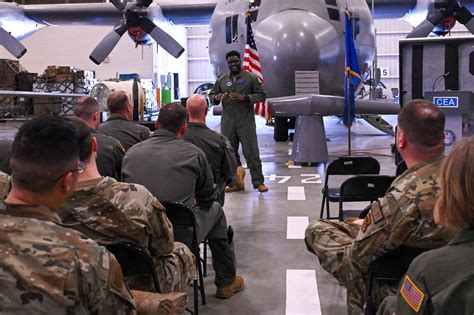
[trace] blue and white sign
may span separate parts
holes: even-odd
[[[437,106],[441,108],[458,108],[459,106],[459,98],[457,97],[433,97],[433,103]]]

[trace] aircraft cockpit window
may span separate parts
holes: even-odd
[[[236,42],[238,39],[238,15],[234,15],[226,18],[225,23],[226,23],[225,28],[226,26],[226,43],[230,44]]]
[[[469,56],[469,71],[471,75],[474,75],[474,52],[471,52]]]
[[[332,20],[336,21],[340,21],[340,19],[339,10],[337,9],[328,7],[327,10],[328,10],[329,18]]]

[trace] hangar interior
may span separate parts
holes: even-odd
[[[273,128],[266,125],[264,119],[256,116],[259,145],[265,179],[270,191],[262,195],[253,190],[248,170],[245,180],[246,190],[226,195],[225,210],[228,222],[234,229],[238,271],[245,279],[246,289],[228,300],[220,300],[214,297],[214,277],[210,257],[207,262],[209,275],[205,278],[207,305],[199,307],[200,314],[337,314],[347,314],[345,290],[334,278],[321,267],[316,257],[308,253],[303,240],[305,228],[311,220],[318,218],[322,199],[321,192],[326,164],[295,165],[288,163],[292,152],[291,142],[274,142],[273,137]],[[20,60],[21,65],[31,72],[42,73],[48,65],[71,66],[95,72],[96,80],[116,79],[119,74],[139,74],[140,79],[150,79],[163,89],[167,80],[179,85],[179,94],[173,95],[172,100],[190,96],[199,85],[216,80],[208,53],[209,25],[170,25],[165,29],[187,50],[176,60],[157,45],[136,47],[130,38],[124,36],[112,52],[101,65],[96,65],[87,58],[96,45],[110,30],[111,26],[81,26],[77,25],[45,27],[22,41],[29,51]],[[399,62],[399,40],[404,38],[413,28],[405,20],[391,19],[375,20],[377,56],[377,65],[381,72],[381,81],[385,86],[382,91],[384,98],[393,99],[399,86],[400,67]],[[394,175],[396,169],[391,148],[394,138],[375,129],[364,121],[357,119],[352,129],[353,155],[373,155],[381,164],[380,174]],[[347,131],[336,116],[324,117],[330,160],[347,154]],[[17,124],[0,124],[0,138],[12,138],[16,132]],[[50,1],[22,0],[20,4],[66,3],[83,3],[88,1]],[[220,117],[213,116],[211,111],[208,115],[208,125],[215,130],[220,131]],[[459,22],[451,32],[453,36],[472,36]],[[11,59],[11,55],[0,46],[0,58]],[[208,4],[216,1],[186,0],[190,4]],[[384,116],[389,122],[396,124],[396,115]],[[337,204],[331,204],[331,215],[337,215]],[[189,292],[189,305],[192,309],[192,288]],[[174,2],[167,0],[158,3]]]

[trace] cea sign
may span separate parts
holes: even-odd
[[[433,97],[433,103],[437,106],[441,108],[458,108],[459,106],[459,98],[457,97]]]

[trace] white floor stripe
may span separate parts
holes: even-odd
[[[287,239],[304,239],[305,235],[305,230],[309,223],[309,217],[307,216],[290,216],[288,217],[287,218]]]
[[[287,200],[306,200],[305,191],[304,187],[300,186],[294,187],[296,186],[289,186],[288,189]]]
[[[286,315],[321,315],[321,307],[320,303],[315,270],[290,270],[292,269],[286,271]]]

